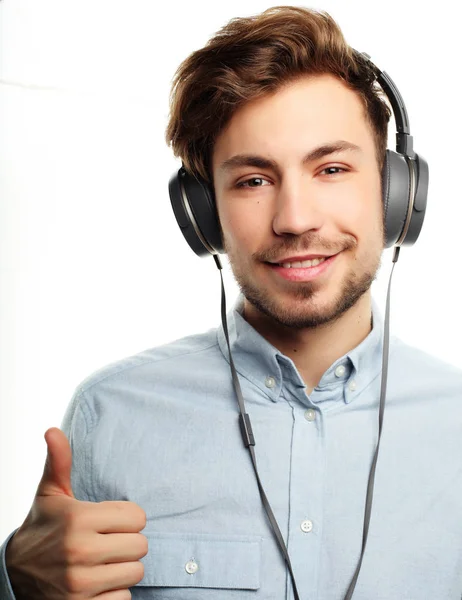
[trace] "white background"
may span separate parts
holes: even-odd
[[[41,476],[46,455],[45,430],[59,425],[75,388],[84,377],[110,362],[220,323],[220,279],[212,258],[200,259],[187,247],[171,210],[167,183],[179,163],[164,141],[171,78],[179,64],[231,18],[258,13],[272,5],[258,0],[235,0],[229,5],[201,0],[160,3],[149,0],[40,0],[1,0],[0,5],[0,453],[0,542],[25,519]],[[460,258],[462,207],[460,189],[460,139],[462,133],[459,96],[460,20],[452,16],[449,0],[433,3],[326,0],[311,7],[327,10],[338,22],[351,46],[369,53],[374,61],[394,79],[406,103],[416,150],[428,160],[430,167],[430,190],[425,224],[416,246],[403,249],[393,277],[391,331],[406,341],[462,368]],[[378,282],[373,284],[373,295],[384,309],[392,250],[386,250]],[[229,267],[225,272],[228,309],[238,294]],[[390,147],[394,147],[394,131],[390,131]]]

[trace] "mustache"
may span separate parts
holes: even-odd
[[[254,259],[266,262],[274,261],[282,255],[288,255],[288,253],[295,255],[324,253],[335,254],[339,253],[340,251],[353,249],[357,244],[356,240],[350,235],[346,236],[344,240],[340,241],[333,241],[325,240],[315,233],[311,233],[303,236],[285,237],[280,244],[262,252],[257,252],[252,255]]]

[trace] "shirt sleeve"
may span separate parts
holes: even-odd
[[[77,390],[71,400],[65,412],[60,428],[68,438],[72,453],[71,485],[74,495],[77,500],[88,501],[96,501],[93,492],[92,445],[90,444],[89,436],[94,426],[94,419],[86,398],[83,392]]]
[[[18,526],[12,533],[11,532],[0,548],[0,598],[3,600],[17,600],[13,592],[6,568],[6,548],[10,540],[19,528]]]
[[[79,500],[93,501],[91,490],[90,448],[87,442],[87,436],[92,426],[92,416],[85,399],[78,389],[74,394],[66,409],[60,428],[65,434],[69,441],[72,453],[71,483],[75,498]],[[12,588],[6,567],[6,549],[9,542],[19,528],[12,531],[0,547],[0,600],[17,600]]]

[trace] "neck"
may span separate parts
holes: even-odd
[[[358,302],[335,321],[312,329],[295,329],[284,326],[259,311],[244,297],[244,309],[243,316],[260,334],[285,355],[292,359],[307,387],[306,393],[309,395],[318,384],[326,370],[339,358],[360,344],[371,331],[371,319],[372,311],[370,290],[357,301]]]

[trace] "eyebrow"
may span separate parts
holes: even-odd
[[[274,160],[266,158],[262,156],[251,154],[238,154],[226,159],[218,168],[219,171],[231,171],[239,167],[245,166],[249,166],[266,169],[272,168],[280,176],[280,170],[277,164]],[[315,148],[305,155],[302,162],[304,164],[315,161],[332,154],[345,151],[362,152],[360,147],[350,142],[343,140],[339,140],[321,145]]]

